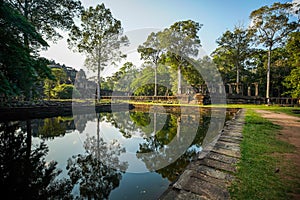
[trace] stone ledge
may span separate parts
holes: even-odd
[[[223,200],[230,199],[230,195],[228,189],[231,183],[235,178],[233,174],[236,170],[236,164],[239,160],[241,155],[240,152],[240,143],[242,140],[242,131],[244,123],[244,110],[240,109],[234,118],[227,123],[221,132],[219,137],[209,145],[198,155],[198,159],[190,163],[185,170],[180,176],[175,183],[171,184],[167,190],[161,195],[160,200],[165,200],[170,199],[174,200],[189,199],[218,199]]]

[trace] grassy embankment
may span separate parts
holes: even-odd
[[[288,193],[295,192],[300,192],[295,190],[300,187],[300,175],[295,173],[295,166],[286,159],[285,159],[284,154],[293,152],[295,150],[293,146],[276,138],[279,133],[281,127],[273,124],[260,116],[249,108],[246,113],[245,121],[246,121],[243,131],[243,140],[241,144],[241,148],[242,158],[238,165],[238,171],[236,175],[236,180],[230,188],[232,199],[291,199]],[[274,110],[289,113],[291,109],[281,108],[269,108]]]
[[[296,114],[291,111],[295,110],[299,110],[300,112],[300,107],[292,106],[286,106],[272,105],[268,106],[263,104],[262,105],[250,104],[225,104],[205,105],[189,104],[185,104],[171,103],[173,104],[168,103],[164,103],[146,102],[139,102],[129,101],[129,103],[140,105],[150,105],[169,106],[183,106],[194,107],[213,108],[223,107],[230,108],[236,108],[255,109],[269,110],[275,112],[282,112],[291,115],[300,117],[300,114]]]

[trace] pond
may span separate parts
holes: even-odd
[[[204,144],[210,143],[223,126],[225,121],[219,120],[219,125],[212,119],[220,117],[212,114],[212,109],[194,109],[185,111],[179,110],[167,110],[157,109],[135,109],[126,111],[76,114],[69,116],[62,116],[40,119],[30,119],[23,121],[5,121],[1,118],[0,129],[1,182],[3,190],[10,198],[41,199],[137,199],[151,200],[157,199],[180,174],[202,149]],[[226,110],[225,115],[225,120],[230,119],[236,110]]]

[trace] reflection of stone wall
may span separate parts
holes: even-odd
[[[83,114],[79,115],[73,115],[75,125],[77,130],[82,134],[85,129],[86,125],[88,121],[93,121],[95,118],[96,117],[95,114]]]

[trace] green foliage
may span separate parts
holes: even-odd
[[[7,97],[15,96],[24,97],[30,99],[37,88],[38,84],[46,78],[51,78],[51,71],[47,66],[48,60],[38,57],[38,48],[41,47],[47,48],[48,44],[43,40],[42,36],[44,36],[48,39],[56,39],[60,37],[57,28],[68,30],[74,24],[73,19],[81,9],[80,1],[70,0],[56,1],[27,1],[11,0],[13,1],[1,1],[0,4],[1,9],[0,20],[1,26],[0,35],[0,57],[1,69],[0,74],[1,80],[0,93]]]
[[[1,25],[0,34],[0,83],[0,93],[7,97],[18,96],[22,95],[27,97],[31,96],[32,86],[47,77],[50,77],[50,70],[47,66],[48,60],[31,55],[32,49],[31,49],[23,43],[23,39],[22,34],[26,34],[28,40],[36,44],[47,46],[47,44],[28,21],[8,4],[2,1],[0,3],[0,21]]]
[[[165,37],[165,42],[164,40],[163,45],[167,50],[166,63],[167,63],[178,71],[178,83],[177,94],[182,94],[181,77],[181,72],[183,67],[188,65],[190,59],[194,58],[198,55],[198,51],[201,44],[198,34],[198,32],[203,25],[198,23],[190,20],[175,22],[170,28],[163,31],[163,37]]]
[[[162,32],[154,33],[153,31],[147,38],[147,39],[143,44],[139,46],[137,50],[140,54],[141,55],[141,59],[145,60],[147,62],[151,62],[155,65],[157,65],[158,64],[161,57],[161,55],[164,51],[164,47],[162,45],[162,35],[161,37]]]
[[[48,99],[56,97],[55,96],[53,89],[63,83],[67,80],[67,76],[65,72],[60,68],[53,68],[51,69],[52,77],[50,78],[45,79],[44,84],[44,93],[45,95]]]
[[[63,99],[67,99],[78,98],[80,97],[80,93],[79,92],[73,85],[69,84],[63,84],[56,86],[53,90],[54,98]]]
[[[264,6],[258,9],[251,12],[250,17],[253,23],[251,29],[257,32],[257,36],[258,42],[263,44],[266,47],[272,49],[276,45],[284,43],[288,35],[299,27],[297,21],[293,20],[292,13],[293,4],[289,3],[285,3],[283,4],[279,3],[275,3],[271,6]]]
[[[285,80],[284,85],[291,90],[285,93],[290,94],[294,98],[300,98],[300,66],[298,66],[291,71],[290,75],[285,77]]]
[[[66,30],[70,30],[74,23],[74,18],[78,16],[82,10],[81,1],[79,0],[52,0],[34,1],[24,0],[26,1],[14,0],[3,0],[6,2],[13,8],[21,13],[39,32],[41,34],[47,39],[51,39],[56,40],[62,37],[59,33],[58,29]],[[30,44],[37,45],[31,41]]]
[[[288,57],[288,62],[290,66],[295,67],[300,66],[300,32],[298,31],[290,34],[287,41],[286,47],[285,47],[288,54],[287,59]]]
[[[154,96],[157,96],[157,68],[159,63],[161,59],[161,56],[164,51],[161,40],[162,39],[161,35],[162,33],[161,32],[155,33],[152,32],[144,43],[138,47],[138,51],[141,55],[141,59],[145,60],[146,63],[155,65],[154,66]]]
[[[130,87],[131,87],[134,94],[135,95],[140,96],[138,95],[145,96],[151,96],[155,94],[155,84],[153,80],[154,80],[155,73],[154,69],[150,66],[144,66],[138,74],[136,78],[132,81]],[[157,95],[162,96],[166,95],[167,92],[170,93],[171,86],[170,83],[170,73],[168,68],[167,68],[163,65],[159,65],[157,69]]]
[[[289,94],[293,97],[295,98],[299,98],[300,96],[300,78],[299,80],[300,74],[300,32],[294,32],[289,35],[289,37],[286,45],[287,57],[287,64],[292,67],[292,69],[289,75],[285,77],[283,83],[286,87],[289,90],[285,92],[285,94]]]
[[[233,31],[226,31],[217,41],[218,46],[216,50],[212,54],[214,62],[216,63],[219,69],[222,74],[223,79],[225,83],[230,83],[234,82],[239,83],[241,78],[244,74],[244,72],[248,66],[249,61],[251,54],[251,50],[250,46],[252,41],[252,32],[248,30],[241,27],[235,27]]]
[[[122,92],[132,92],[131,84],[136,77],[137,77],[139,72],[137,68],[130,62],[126,62],[120,69],[111,76],[107,77],[104,81],[101,81],[101,87],[104,89],[111,90],[117,92],[121,91]]]
[[[150,113],[138,112],[130,112],[130,118],[133,122],[139,126],[140,126],[144,127],[149,125],[151,122]]]
[[[113,76],[108,78],[108,80],[112,83],[114,92],[115,91],[130,92],[132,92],[132,89],[131,84],[138,75],[139,72],[138,71],[134,65],[130,62],[126,62],[120,69],[120,70],[113,74]]]
[[[198,35],[198,32],[202,26],[198,23],[191,20],[182,21],[176,22],[168,28],[163,31],[160,35],[161,39],[161,45],[166,51],[166,52],[163,58],[165,64],[169,65],[178,72],[178,84],[177,93],[180,94],[182,93],[181,77],[182,69],[190,64],[192,58],[196,57],[198,55],[198,51],[200,46],[200,40]]]
[[[52,68],[51,71],[55,78],[56,84],[57,85],[61,84],[62,83],[66,82],[67,78],[67,74],[66,73],[63,69],[59,68]]]
[[[192,86],[195,92],[204,92],[202,91],[201,91],[201,87],[203,84],[207,84],[208,82],[205,83],[205,82],[202,76],[204,76],[206,77],[206,81],[208,80],[215,81],[215,75],[217,74],[212,74],[212,70],[211,69],[215,68],[215,64],[212,61],[208,56],[205,56],[201,59],[196,60],[191,63],[190,63],[183,69],[183,73],[182,74],[188,85]]]

